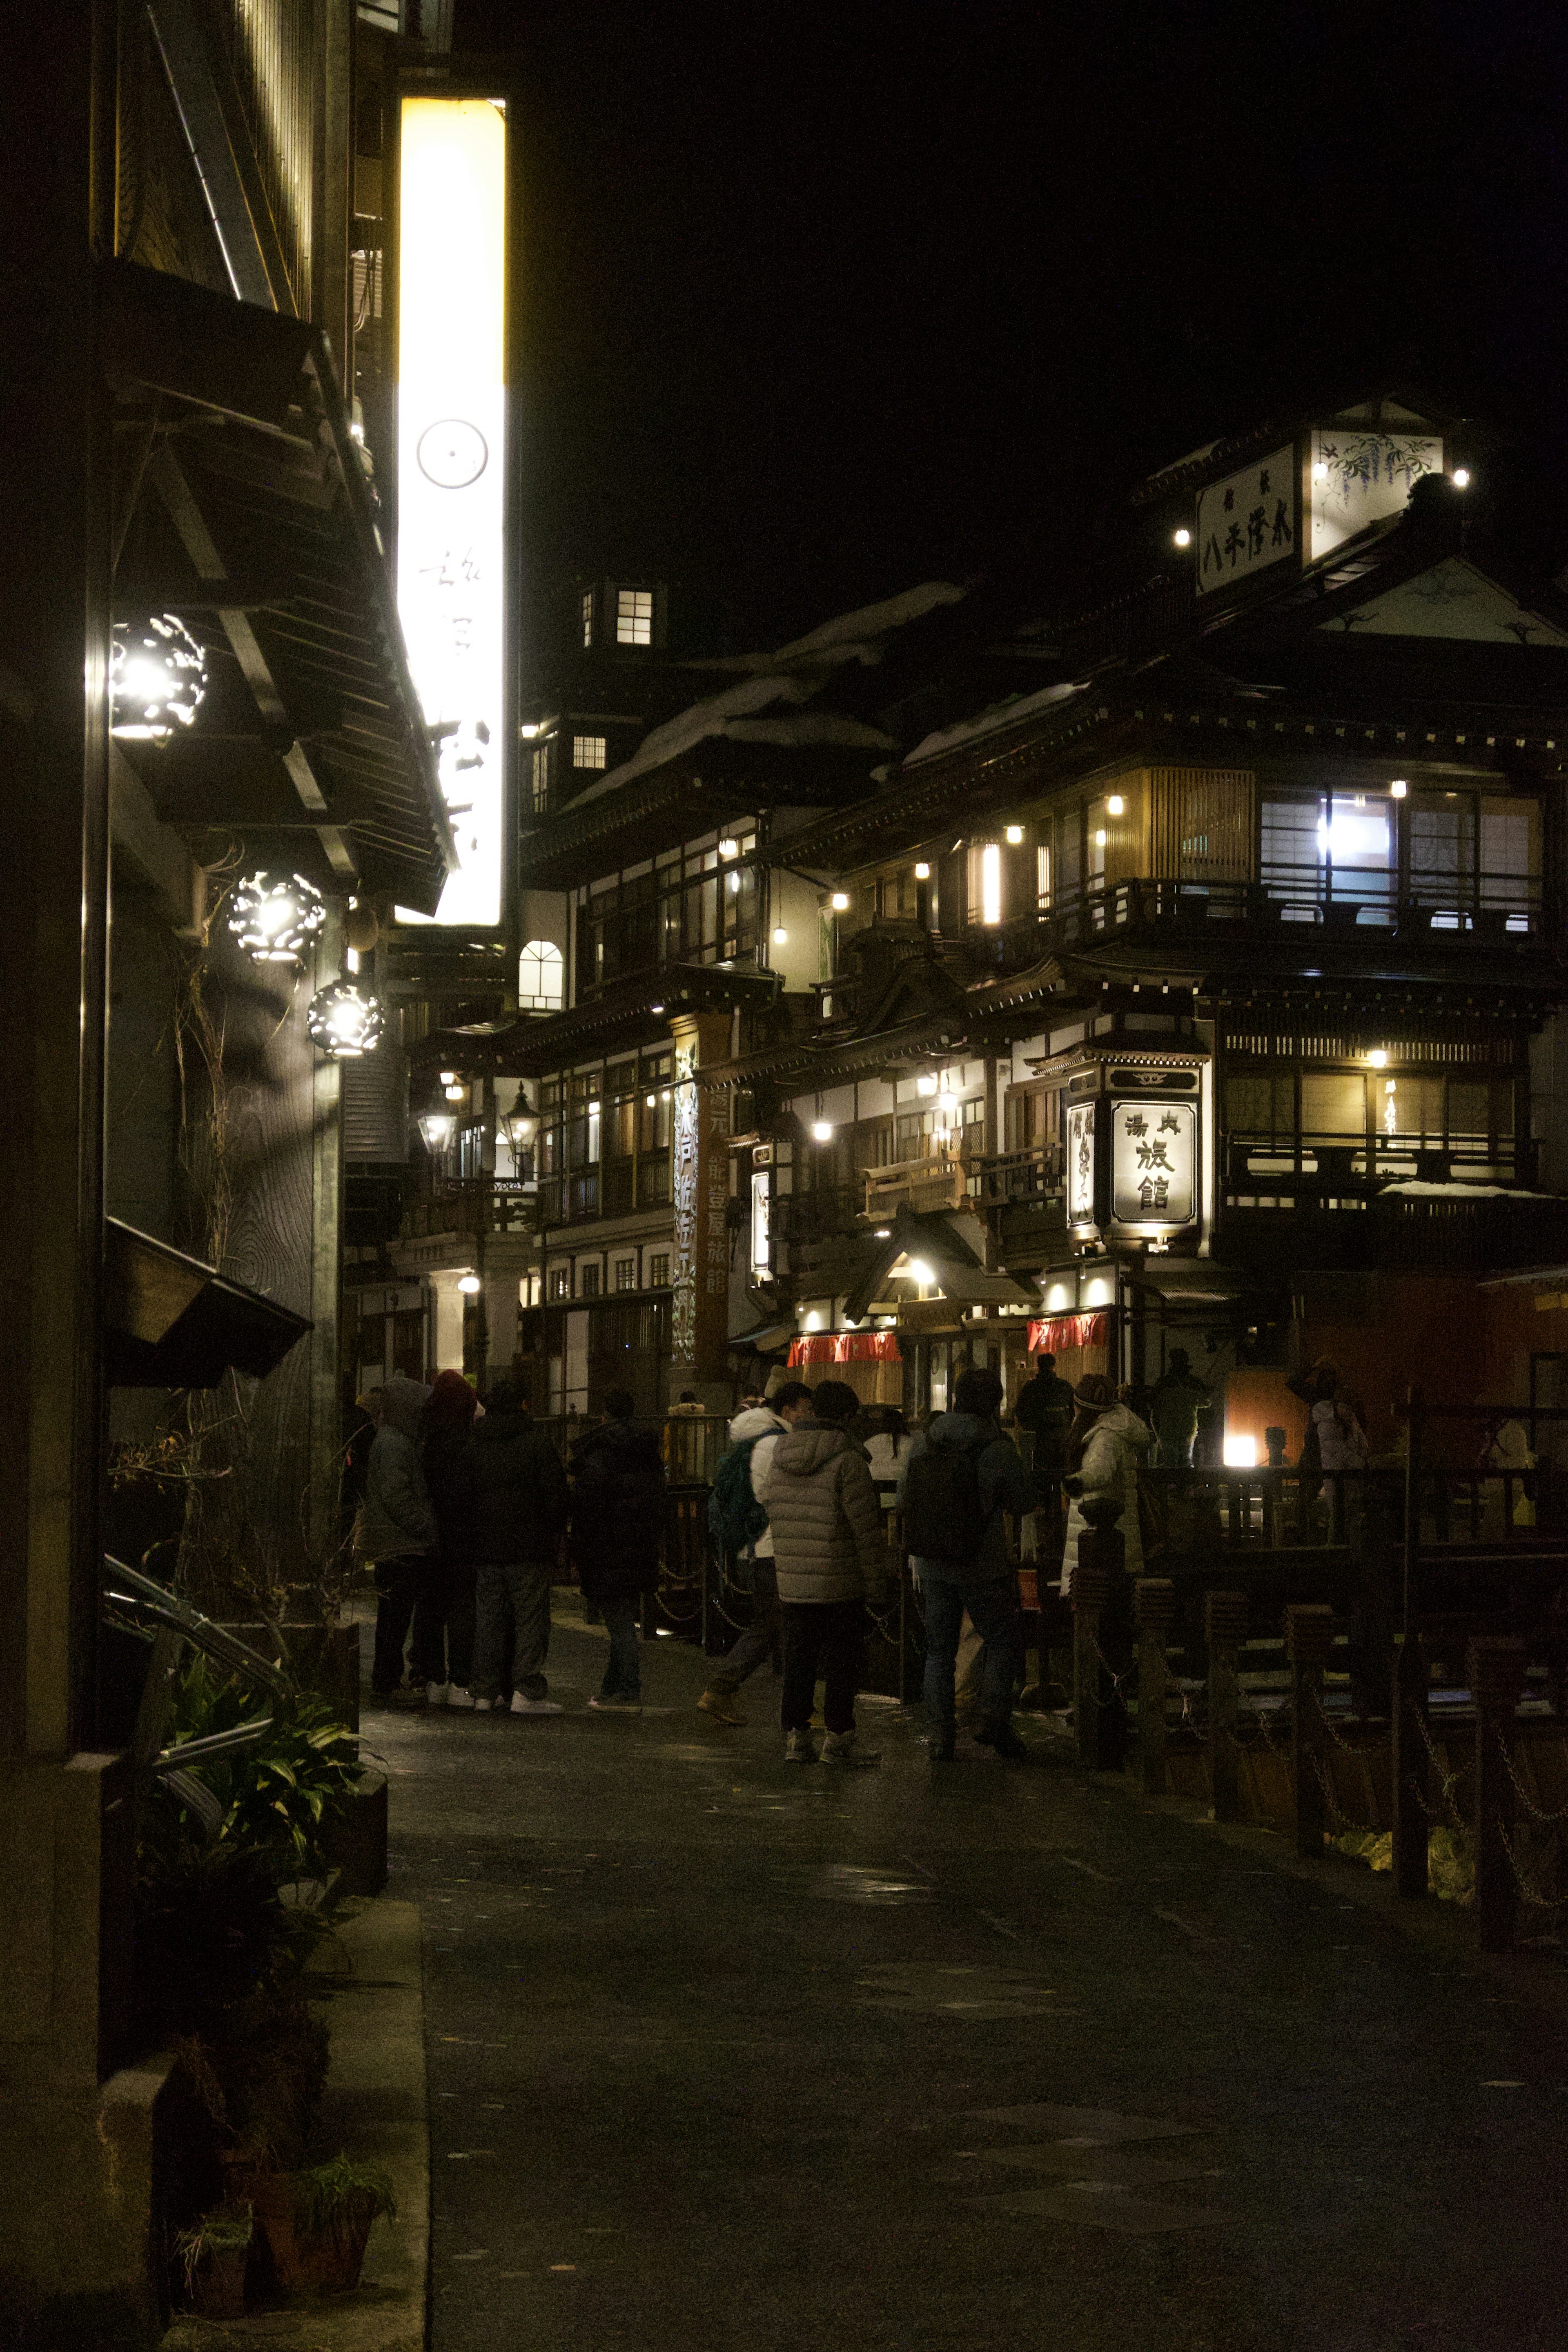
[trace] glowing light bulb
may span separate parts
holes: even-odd
[[[775,927],[772,932],[772,940],[773,945],[781,947],[787,944],[789,935],[786,929],[783,927]]]
[[[916,864],[913,870],[917,881],[930,880],[931,869],[929,864],[921,862]]]
[[[832,1140],[834,1130],[832,1124],[825,1119],[818,1119],[813,1122],[811,1129],[812,1139],[820,1144],[827,1143]]]
[[[1022,844],[1024,837],[1024,828],[1017,824],[1010,824],[1005,829],[1005,839],[1008,845],[1016,846]]]
[[[1462,489],[1468,487],[1471,478],[1468,468],[1460,467],[1454,469],[1451,478],[1455,486]]]
[[[834,912],[843,912],[848,909],[850,903],[848,894],[842,892],[836,892],[831,895],[830,905]]]
[[[1408,785],[1406,780],[1392,780],[1389,789],[1391,797],[1394,799],[1403,799],[1407,796]]]
[[[1378,1048],[1370,1050],[1365,1057],[1369,1066],[1377,1069],[1386,1068],[1389,1057],[1386,1049]]]
[[[739,856],[740,847],[737,840],[729,837],[720,840],[717,852],[721,859],[733,859]]]
[[[912,1259],[908,1267],[909,1276],[921,1287],[934,1286],[934,1273],[928,1263],[920,1259]]]
[[[1173,534],[1173,542],[1177,548],[1184,549],[1190,546],[1192,540],[1192,534],[1189,529],[1182,527],[1177,529]]]
[[[937,1090],[937,1081],[934,1076],[921,1075],[917,1077],[916,1084],[917,1091],[920,1095],[929,1097],[934,1095]]]
[[[468,1273],[459,1277],[457,1286],[459,1292],[466,1296],[475,1296],[479,1294],[482,1288],[481,1279],[475,1274]]]
[[[1113,817],[1120,817],[1125,813],[1125,800],[1121,794],[1112,794],[1108,798],[1106,805],[1109,814]]]

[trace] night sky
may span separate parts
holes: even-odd
[[[459,47],[510,56],[520,79],[528,224],[526,349],[528,528],[535,588],[574,569],[656,571],[678,584],[680,635],[702,647],[770,641],[931,573],[1030,580],[1091,544],[1096,521],[1143,472],[1224,433],[1395,373],[1514,431],[1531,463],[1563,429],[1568,11],[1521,5],[1175,5],[1026,7],[841,0],[832,8],[749,0],[693,9],[563,0],[456,0]]]

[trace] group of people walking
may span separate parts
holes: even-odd
[[[360,1556],[373,1566],[378,1599],[372,1695],[388,1706],[441,1704],[480,1712],[505,1706],[517,1715],[559,1715],[547,1681],[551,1593],[569,1550],[585,1598],[603,1615],[610,1655],[595,1709],[633,1711],[641,1706],[637,1617],[642,1595],[657,1583],[664,1518],[665,1471],[657,1438],[635,1423],[630,1395],[612,1392],[600,1417],[573,1445],[568,1474],[545,1433],[529,1420],[515,1384],[499,1380],[481,1402],[457,1371],[441,1371],[429,1385],[395,1376],[361,1400],[376,1422],[354,1541]]]

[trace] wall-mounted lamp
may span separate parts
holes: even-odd
[[[205,693],[206,664],[205,651],[178,616],[162,613],[136,624],[118,623],[114,625],[110,666],[111,733],[121,740],[166,742],[176,728],[193,725]]]
[[[1405,780],[1400,779],[1391,781],[1389,789],[1391,797],[1397,800],[1406,798],[1408,791],[1408,785]]]
[[[1468,487],[1471,479],[1469,470],[1462,466],[1454,469],[1451,478],[1455,486],[1462,489]]]
[[[924,1074],[916,1077],[916,1090],[919,1095],[926,1097],[933,1096],[937,1091],[938,1081],[933,1075]]]
[[[1365,1056],[1368,1066],[1375,1069],[1382,1069],[1387,1066],[1389,1057],[1386,1049],[1378,1048],[1370,1050]]]
[[[920,862],[914,866],[914,876],[917,881],[926,881],[930,879],[931,868],[929,863]]]
[[[833,911],[839,913],[847,911],[851,904],[848,894],[838,890],[831,895],[830,905]]]
[[[482,1289],[482,1282],[476,1273],[468,1272],[459,1277],[457,1286],[459,1292],[465,1296],[470,1297],[479,1295]]]
[[[320,891],[301,876],[259,871],[240,883],[234,893],[228,918],[228,929],[257,962],[297,962],[304,947],[326,921],[326,904]]]
[[[1125,814],[1125,798],[1120,794],[1111,794],[1108,798],[1106,804],[1108,813],[1111,817],[1120,817]]]
[[[935,1279],[932,1268],[927,1262],[920,1259],[910,1260],[907,1271],[910,1278],[922,1287],[933,1287]]]
[[[835,1131],[831,1122],[819,1118],[813,1122],[810,1132],[813,1140],[821,1145],[831,1141]]]
[[[420,1115],[416,1122],[427,1151],[433,1155],[443,1150],[451,1139],[456,1123],[449,1114],[432,1112]]]
[[[362,992],[352,979],[342,979],[319,991],[308,1006],[306,1019],[308,1034],[318,1049],[336,1061],[357,1057],[375,1047],[384,1031],[384,1018],[379,1003],[374,995]]]
[[[1192,532],[1187,527],[1180,527],[1173,532],[1173,543],[1179,549],[1186,549],[1192,543]]]
[[[772,934],[772,941],[774,946],[782,947],[787,944],[789,935],[787,929],[782,926],[773,928]]]
[[[1010,845],[1016,846],[1022,844],[1024,837],[1024,828],[1016,824],[1006,826],[1005,835],[1006,843]]]
[[[740,844],[735,838],[726,837],[720,840],[718,844],[718,853],[721,859],[732,860],[740,856]]]

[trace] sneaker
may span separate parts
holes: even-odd
[[[588,1706],[595,1711],[609,1711],[640,1716],[642,1710],[640,1698],[632,1698],[620,1694],[599,1694],[589,1696]]]
[[[808,1763],[816,1760],[808,1730],[791,1730],[786,1736],[784,1760],[793,1763]]]
[[[510,1702],[510,1712],[515,1715],[554,1716],[563,1711],[561,1704],[546,1699],[531,1699],[520,1691],[514,1691]]]
[[[450,1708],[464,1709],[473,1709],[478,1704],[468,1688],[451,1684],[447,1690],[446,1703]]]
[[[444,1683],[430,1682],[426,1688],[426,1699],[430,1706],[448,1704],[448,1685]]]
[[[742,1727],[748,1719],[736,1708],[732,1695],[710,1688],[702,1693],[698,1702],[700,1707],[712,1716],[716,1721],[730,1727]]]
[[[825,1738],[819,1759],[826,1764],[835,1764],[847,1768],[873,1766],[880,1761],[879,1752],[861,1748],[858,1743],[858,1734],[854,1729],[841,1734],[828,1732]]]
[[[469,1702],[476,1712],[490,1711],[501,1703],[489,1697],[476,1697],[471,1698]]]

